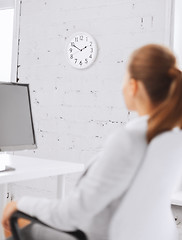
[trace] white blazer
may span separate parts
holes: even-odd
[[[63,200],[50,200],[42,198],[24,197],[18,201],[18,209],[32,216],[36,217],[47,224],[58,229],[68,231],[73,231],[79,228],[87,234],[88,239],[97,240],[104,240],[109,239],[109,227],[111,219],[123,197],[127,191],[140,166],[147,147],[146,137],[147,121],[147,116],[143,116],[135,119],[128,123],[126,127],[120,129],[108,138],[102,150],[91,160],[73,192]]]

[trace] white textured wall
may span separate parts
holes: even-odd
[[[182,6],[182,1],[180,0],[175,0],[175,9],[174,26],[174,50],[177,56],[179,66],[182,70],[182,43],[181,45],[182,39],[182,33],[181,28],[182,16],[181,12]]]
[[[72,0],[63,1],[59,0],[23,0],[21,5],[18,74],[19,82],[25,82],[30,83],[34,121],[38,147],[36,151],[22,152],[18,154],[85,163],[100,147],[106,136],[117,127],[123,127],[130,117],[124,105],[121,93],[121,85],[127,58],[133,49],[144,44],[153,42],[162,43],[167,42],[165,29],[167,0]],[[67,63],[65,52],[68,37],[78,31],[84,31],[90,33],[96,39],[99,49],[98,57],[94,65],[85,70],[76,70]],[[13,185],[12,187],[15,198],[25,194],[31,194],[52,197],[55,193],[55,177]],[[69,187],[75,182],[73,176],[66,179]]]

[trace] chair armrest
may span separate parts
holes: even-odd
[[[33,223],[37,223],[53,229],[53,228],[42,222],[36,218],[34,217],[32,217],[20,211],[16,211],[11,217],[10,219],[10,223],[12,234],[15,240],[22,240],[20,230],[18,226],[18,222],[16,221],[20,218],[24,218],[23,219],[29,220]],[[76,238],[74,239],[81,240],[87,240],[87,238],[85,234],[80,230],[77,230],[73,232],[63,231],[55,229],[58,231],[66,233],[71,235]]]

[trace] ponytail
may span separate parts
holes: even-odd
[[[154,110],[150,115],[148,123],[147,139],[148,143],[156,136],[161,133],[172,129],[177,126],[182,128],[182,73],[176,66],[176,59],[173,53],[167,48],[163,46],[155,44],[149,44],[138,49],[134,51],[129,62],[128,69],[130,77],[136,80],[140,80],[143,84],[145,88]]]
[[[182,72],[178,69],[174,67],[171,67],[168,73],[168,74],[172,80],[171,83],[168,94],[166,98],[157,108],[150,117],[148,121],[148,125],[147,138],[148,143],[156,136],[161,133],[172,129],[177,126],[181,128],[182,128]]]

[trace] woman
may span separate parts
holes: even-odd
[[[13,202],[7,205],[4,211],[2,222],[5,229],[9,230],[9,218],[17,209],[37,218],[49,225],[57,229],[68,231],[73,231],[79,228],[86,233],[89,239],[98,240],[104,240],[108,239],[108,231],[111,220],[124,195],[132,184],[132,180],[138,171],[147,147],[147,144],[157,135],[176,126],[182,126],[182,75],[180,70],[176,66],[176,61],[174,56],[168,49],[158,45],[147,45],[135,51],[131,57],[128,67],[123,87],[123,94],[128,109],[135,111],[139,114],[139,117],[129,123],[126,127],[119,130],[108,139],[102,151],[90,162],[75,189],[67,198],[62,201],[56,200],[51,200],[29,197],[24,197],[17,202]],[[56,231],[36,224],[32,224],[21,231],[25,239],[28,240],[58,240],[73,239]]]

